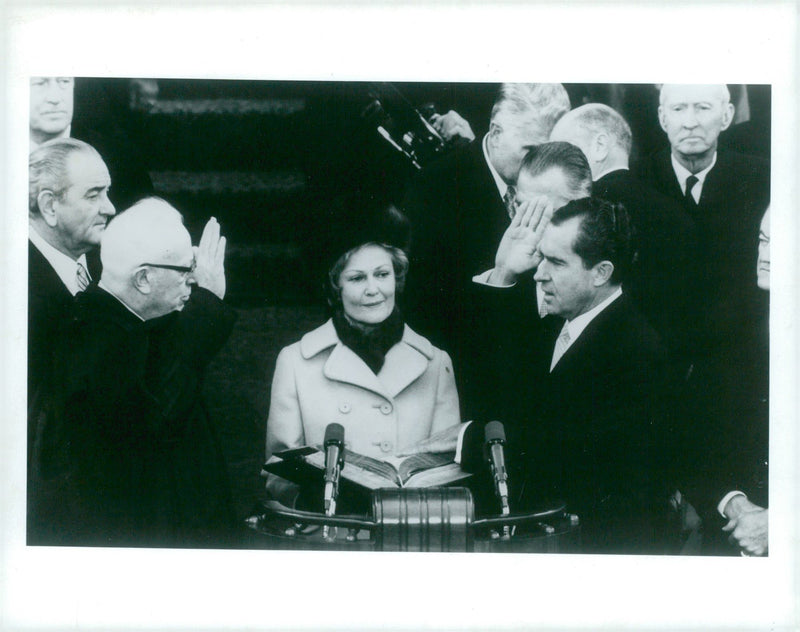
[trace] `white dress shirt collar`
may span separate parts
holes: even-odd
[[[690,175],[694,175],[698,180],[691,192],[695,202],[699,204],[699,202],[706,177],[715,164],[717,159],[717,153],[715,152],[710,165],[698,173],[693,174],[680,163],[672,153],[670,154],[672,166],[680,186],[681,192],[685,194],[686,185],[686,181]]]
[[[78,262],[85,267],[88,275],[88,269],[84,253],[76,260],[58,250],[44,239],[38,232],[33,225],[29,225],[29,239],[51,265],[56,273],[73,296],[77,294],[80,290],[77,279]]]
[[[499,192],[501,199],[504,199],[508,188],[507,184],[493,166],[489,157],[487,142],[488,144],[488,134],[483,137],[482,146],[483,154],[492,176]]]

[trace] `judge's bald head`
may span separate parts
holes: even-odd
[[[182,216],[176,209],[160,198],[146,198],[133,206],[110,223],[101,241],[101,260],[103,265],[102,284],[145,320],[182,309],[191,292],[194,253],[190,236],[183,223]]]

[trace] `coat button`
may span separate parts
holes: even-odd
[[[345,402],[344,402],[339,405],[339,411],[343,414],[347,414],[351,411],[351,407],[349,403]]]
[[[393,409],[390,403],[383,403],[380,407],[380,411],[385,415],[389,415],[392,411]]]
[[[392,451],[392,443],[389,441],[384,441],[380,442],[380,447],[381,451],[387,453]]]

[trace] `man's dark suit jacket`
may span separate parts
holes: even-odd
[[[42,406],[43,388],[47,387],[50,377],[51,358],[59,327],[63,324],[73,299],[71,294],[50,264],[33,243],[28,241],[28,415],[29,419],[28,434],[28,444],[29,456],[33,445],[36,418]]]
[[[755,268],[760,220],[769,202],[770,190],[770,175],[768,163],[755,157],[722,150],[717,153],[717,161],[706,177],[699,204],[694,209],[685,199],[672,166],[669,149],[652,155],[644,168],[643,177],[662,193],[682,204],[694,219],[698,230],[699,248],[697,252],[698,274],[702,295],[696,314],[704,346],[697,350],[705,354],[718,352],[714,348],[729,343],[748,328],[756,314],[757,293],[755,283]]]
[[[43,471],[53,480],[61,481],[60,493],[43,507],[42,530],[35,535],[38,544],[141,546],[218,546],[227,544],[233,517],[226,468],[214,429],[206,415],[200,396],[205,368],[231,333],[236,314],[206,289],[195,289],[183,312],[143,322],[115,298],[96,286],[77,296],[74,313],[56,351],[55,370],[61,377],[53,406],[48,435],[43,438],[42,459]]]
[[[27,514],[30,534],[35,536],[42,513],[41,505],[50,494],[48,490],[49,484],[43,476],[41,458],[43,436],[50,433],[48,412],[54,388],[59,378],[53,371],[53,355],[70,315],[74,299],[62,280],[38,248],[28,241],[28,336],[27,425]],[[87,266],[93,280],[98,280],[102,271],[97,250],[86,254]]]
[[[658,336],[625,293],[595,317],[549,373],[554,344],[564,320],[547,316],[550,331],[540,349],[531,350],[525,381],[529,388],[507,395],[515,397],[519,414],[506,424],[512,511],[540,506],[544,499],[563,498],[569,511],[580,515],[584,552],[662,552],[667,487],[661,462],[662,445],[661,422],[667,356]],[[483,435],[481,424],[470,424],[464,438],[462,462],[466,469],[481,469]]]
[[[720,530],[726,522],[717,511],[717,505],[727,493],[736,490],[745,493],[751,501],[762,507],[768,507],[769,411],[769,293],[761,292],[760,316],[753,322],[748,335],[740,336],[724,356],[709,359],[697,366],[695,374],[686,387],[687,393],[680,401],[684,408],[681,417],[686,420],[678,444],[681,448],[676,456],[675,469],[678,486],[704,520],[704,548],[706,553],[738,555],[738,548],[727,543],[728,534]]]
[[[67,318],[73,302],[73,297],[58,275],[38,248],[29,241],[28,246],[28,453],[30,458],[35,442],[36,423],[45,404],[46,394],[51,382],[51,372],[52,356],[60,330]],[[100,278],[101,269],[98,252],[87,253],[87,266],[94,282]]]
[[[753,334],[763,321],[765,296],[756,286],[757,245],[760,221],[769,202],[770,176],[768,163],[758,158],[720,149],[715,166],[708,173],[698,206],[694,208],[684,200],[667,150],[652,156],[645,174],[656,187],[676,200],[682,200],[695,219],[699,235],[698,264],[702,294],[695,315],[699,340],[693,352],[694,370],[677,400],[681,405],[675,415],[675,436],[681,440],[675,462],[682,465],[677,472],[679,486],[706,522],[705,532],[710,540],[722,540],[716,503],[737,481],[754,491],[766,486],[766,466],[757,466],[767,455],[768,418],[765,394],[768,388],[767,371],[754,368],[768,366],[768,347]],[[743,451],[740,439],[749,447]]]
[[[621,203],[631,216],[636,232],[637,259],[629,277],[624,284],[625,290],[645,317],[659,334],[673,357],[685,359],[693,342],[691,326],[698,299],[697,274],[694,264],[697,254],[697,237],[694,222],[682,206],[641,181],[626,169],[619,169],[606,174],[593,183],[593,195],[614,203]]]
[[[487,331],[488,319],[485,303],[477,296],[472,277],[493,268],[497,248],[510,220],[483,153],[481,141],[477,141],[456,150],[422,171],[407,192],[404,209],[412,224],[412,238],[408,281],[403,301],[404,313],[409,324],[452,356],[463,413],[468,419],[488,412],[486,398],[495,388],[487,386],[497,373],[499,356]],[[536,300],[532,281],[525,290],[517,289],[519,295],[524,295],[514,313],[530,326],[536,313]]]

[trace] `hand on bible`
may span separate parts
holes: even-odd
[[[462,425],[460,424],[449,427],[412,446],[400,449],[396,455],[402,457],[422,453],[451,452],[456,450],[458,438]]]
[[[515,282],[518,276],[535,269],[541,261],[542,257],[538,250],[538,245],[553,213],[553,208],[547,197],[543,196],[535,199],[523,202],[519,205],[516,213],[500,242],[495,259],[495,267],[489,278],[489,284],[509,285]]]
[[[224,259],[226,243],[226,238],[220,235],[220,225],[213,216],[207,223],[202,234],[199,245],[195,249],[196,266],[193,275],[198,286],[209,290],[222,299],[226,291],[226,283],[224,267]]]

